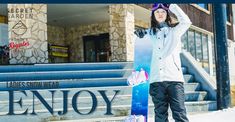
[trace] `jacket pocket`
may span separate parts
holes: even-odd
[[[178,70],[179,71],[180,71],[179,67],[175,61],[173,54],[172,57],[174,64]]]

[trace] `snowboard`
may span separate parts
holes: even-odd
[[[132,87],[132,96],[131,115],[133,116],[137,116],[137,118],[139,118],[143,119],[138,121],[146,122],[148,121],[148,106],[149,86],[149,77],[151,64],[152,52],[152,42],[149,37],[150,36],[145,35],[145,37],[143,38],[136,37],[135,41],[134,42],[134,69],[130,77],[128,77],[128,82]]]

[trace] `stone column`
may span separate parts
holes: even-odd
[[[25,64],[44,63],[48,63],[48,52],[47,31],[47,5],[45,4],[8,4],[8,21],[9,30],[8,28],[9,37],[10,59],[10,64]]]
[[[134,43],[133,44],[134,35],[134,5],[132,4],[114,4],[109,6],[110,22],[110,43],[112,55],[111,60],[114,61],[133,61],[134,54],[133,53],[134,49],[133,51]]]

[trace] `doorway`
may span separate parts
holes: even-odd
[[[110,51],[109,37],[109,33],[104,33],[106,34],[93,35],[85,36],[83,37],[84,45],[84,61],[87,62],[108,62],[110,57],[111,52]]]

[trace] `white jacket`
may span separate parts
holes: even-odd
[[[155,34],[156,35],[150,34],[150,29],[148,29],[148,35],[151,40],[152,40],[153,44],[153,49],[151,65],[150,72],[150,83],[154,82],[171,81],[177,81],[184,82],[183,74],[181,68],[180,54],[181,50],[181,36],[187,31],[191,24],[191,22],[189,18],[182,10],[179,6],[175,4],[171,4],[169,8],[170,11],[175,14],[179,22],[178,26],[172,27],[164,27]]]

